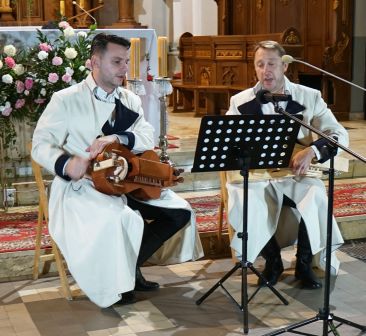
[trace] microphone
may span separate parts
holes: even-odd
[[[79,5],[76,1],[72,1],[72,4],[77,6],[80,10],[87,14],[89,17],[93,19],[95,27],[97,24],[97,20],[87,11]]]
[[[364,91],[366,91],[366,89],[358,85],[344,79],[338,76],[326,71],[311,64],[300,60],[296,59],[289,55],[283,55],[282,57],[282,61],[285,63],[290,64],[288,63],[297,62],[303,64],[312,68],[328,75],[344,82],[350,85],[358,88]]]
[[[287,101],[292,100],[292,96],[288,94],[284,94],[272,93],[270,91],[261,89],[257,92],[256,97],[257,101],[261,103],[262,104],[266,104],[270,102],[275,103],[282,101]]]

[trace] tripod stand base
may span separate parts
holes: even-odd
[[[325,317],[323,312],[319,312],[315,317],[299,322],[289,326],[270,333],[265,334],[264,336],[268,336],[279,335],[283,333],[287,332],[305,335],[313,336],[315,334],[305,333],[307,332],[294,331],[297,329],[315,322],[319,321],[323,321],[323,336],[325,336],[331,333],[336,336],[340,335],[337,328],[344,324],[360,330],[363,332],[366,332],[366,326],[361,325],[347,320],[336,316],[333,314],[329,314]],[[338,326],[334,324],[334,321],[339,322]]]
[[[266,286],[286,305],[288,305],[288,301],[267,281],[261,273],[257,271],[251,263],[247,261],[240,261],[228,272],[213,286],[199,299],[195,303],[199,305],[211,294],[219,287],[223,289],[229,297],[238,307],[243,313],[243,330],[244,334],[248,334],[249,330],[248,323],[248,305],[249,301],[253,298],[260,289]],[[242,271],[242,288],[241,299],[242,301],[240,305],[224,286],[224,283],[239,267]],[[265,285],[258,288],[252,295],[248,300],[247,291],[247,269],[249,268],[255,274],[260,278]]]

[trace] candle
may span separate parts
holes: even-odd
[[[139,79],[140,77],[140,38],[131,38],[130,41],[131,44],[130,49],[130,70],[131,78],[134,79]]]
[[[167,60],[168,52],[168,42],[167,37],[161,36],[159,37],[158,38],[158,76],[161,77],[167,77],[168,71],[168,64]]]
[[[65,16],[65,2],[64,0],[60,0],[60,12],[61,16]]]

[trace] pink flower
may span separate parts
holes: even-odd
[[[14,59],[11,57],[9,56],[4,59],[7,66],[12,69],[13,68],[15,67],[16,63]]]
[[[18,109],[22,108],[25,104],[25,99],[18,99],[15,104],[15,108]]]
[[[46,43],[40,43],[39,45],[39,49],[43,51],[47,52],[52,50],[52,47]]]
[[[40,105],[44,103],[46,99],[39,98],[34,100],[35,103]]]
[[[26,78],[25,81],[25,86],[26,90],[31,90],[31,87],[32,89],[34,82],[33,83],[33,79],[30,78]]]
[[[59,79],[59,77],[57,73],[49,73],[48,77],[48,81],[51,83],[56,83]]]
[[[62,76],[62,80],[66,83],[68,83],[72,80],[72,76],[69,74],[67,73]]]
[[[24,91],[25,87],[24,83],[22,81],[18,80],[15,82],[16,88],[17,93],[22,93]]]
[[[89,59],[87,59],[85,63],[85,67],[90,70],[92,70],[91,64],[91,60]]]
[[[2,115],[5,116],[9,116],[12,111],[12,108],[11,107],[7,107],[2,111]]]
[[[62,64],[63,62],[62,58],[58,56],[55,56],[52,60],[52,64],[56,66],[58,66]]]
[[[65,28],[70,27],[70,24],[69,23],[65,21],[60,21],[62,22],[59,22],[58,26],[60,27],[58,28],[67,29]]]

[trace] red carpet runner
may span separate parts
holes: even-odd
[[[35,227],[37,222],[37,213],[33,211],[24,213],[0,213],[0,252],[9,252],[25,250],[30,250],[34,248]],[[340,217],[362,215],[366,215],[366,183],[352,183],[354,184],[335,185],[335,192],[334,213],[336,217]],[[195,211],[197,216],[197,224],[200,232],[208,232],[216,230],[217,222],[217,213],[219,208],[220,196],[215,194],[214,196],[196,197],[187,199]],[[49,246],[49,238],[45,229],[42,246]]]

